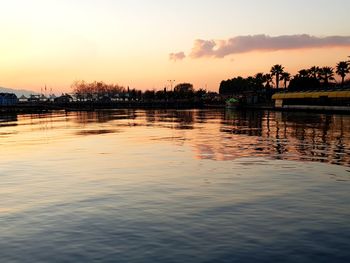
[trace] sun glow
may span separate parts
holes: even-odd
[[[38,91],[46,84],[57,93],[70,91],[70,86],[74,81],[83,79],[87,81],[99,80],[142,89],[162,89],[170,78],[180,82],[192,82],[196,88],[205,88],[216,91],[221,80],[239,75],[248,76],[260,71],[267,72],[273,64],[280,63],[293,74],[301,68],[313,65],[328,65],[334,67],[337,62],[347,58],[349,48],[324,48],[289,50],[270,52],[253,51],[248,53],[230,55],[223,58],[213,58],[209,57],[196,59],[189,57],[194,39],[226,39],[236,35],[265,34],[271,35],[296,34],[306,32],[315,35],[350,35],[349,29],[335,26],[347,17],[341,9],[334,21],[333,27],[325,26],[323,32],[321,24],[317,29],[307,23],[308,17],[304,16],[305,29],[301,32],[297,30],[299,23],[287,17],[281,25],[273,24],[274,19],[267,18],[262,21],[262,15],[253,9],[255,19],[243,23],[244,14],[249,7],[241,1],[221,1],[221,6],[209,1],[201,1],[200,12],[195,12],[199,5],[194,1],[186,2],[186,9],[181,5],[183,1],[165,3],[155,0],[142,1],[138,0],[128,1],[83,1],[31,0],[25,1],[17,0],[9,1],[1,0],[2,11],[0,18],[0,29],[2,33],[2,40],[0,44],[0,86],[29,89]],[[175,51],[183,54],[178,61],[169,60],[169,54]],[[327,4],[320,4],[319,15],[312,18],[317,21],[327,8]],[[289,6],[293,12],[292,2],[277,5],[280,10]],[[229,9],[234,10],[233,18],[229,13]],[[270,29],[264,31],[261,24]],[[213,20],[207,17],[218,17]]]

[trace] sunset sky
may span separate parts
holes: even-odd
[[[71,91],[70,86],[74,80],[84,80],[89,81],[100,80],[140,89],[160,89],[169,84],[168,80],[193,83],[195,87],[217,91],[220,81],[240,75],[245,76],[259,72],[268,72],[273,64],[282,64],[286,70],[294,74],[299,69],[316,65],[323,66],[328,65],[334,67],[337,62],[347,59],[350,52],[349,0],[213,0],[33,0],[0,0],[0,30],[1,34],[0,49],[0,87],[27,89],[39,91],[45,84],[56,93]]]

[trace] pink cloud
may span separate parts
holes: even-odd
[[[170,53],[169,55],[169,59],[174,61],[183,60],[186,56],[184,52],[180,52],[176,53]]]
[[[288,35],[276,36],[274,37],[261,34],[263,35],[257,35],[239,36],[231,38],[227,40],[203,40],[199,39],[195,40],[194,45],[190,54],[190,57],[194,58],[209,57],[213,57],[222,58],[229,55],[249,52],[254,51],[270,51],[299,49],[312,48],[335,47],[350,47],[350,36],[338,36],[318,37],[305,34],[299,35]]]

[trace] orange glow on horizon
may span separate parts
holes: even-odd
[[[276,17],[259,17],[264,9],[272,9],[269,5],[253,0],[262,9],[257,12],[244,4],[233,1],[223,1],[222,6],[206,1],[201,4],[202,12],[192,12],[199,9],[195,1],[188,2],[184,10],[178,2],[167,2],[137,1],[139,8],[135,7],[127,1],[99,1],[14,0],[1,2],[3,12],[0,18],[0,29],[2,33],[2,40],[0,44],[0,87],[32,90],[38,92],[46,85],[56,93],[70,92],[72,83],[77,80],[102,81],[144,90],[149,89],[161,90],[168,84],[167,80],[172,79],[178,82],[192,82],[196,89],[203,88],[213,91],[218,91],[220,81],[240,75],[244,76],[253,75],[258,72],[268,72],[273,64],[281,64],[292,74],[303,68],[314,65],[335,67],[336,62],[348,59],[349,48],[320,48],[261,52],[257,51],[232,55],[222,58],[208,58],[190,59],[191,45],[195,39],[228,39],[235,36],[265,34],[273,36],[300,34],[297,30],[302,23],[304,31],[317,36],[350,35],[347,27],[342,26],[341,19],[347,19],[347,13],[341,9],[327,24],[314,26],[319,19],[325,20],[320,8],[318,16],[305,11],[306,16],[297,21],[285,19],[280,24],[276,25]],[[175,51],[185,53],[187,57],[176,62],[169,60],[169,54]],[[295,4],[285,3],[280,5],[283,11],[295,8]],[[250,20],[244,19],[248,10],[255,13],[255,19]],[[329,15],[326,3],[318,5]],[[222,19],[229,10],[230,19],[226,20]],[[306,23],[311,15],[314,23]],[[208,17],[216,17],[219,19],[203,19]],[[182,11],[179,14],[170,10]],[[284,12],[273,12],[278,15]]]
[[[114,57],[95,57],[89,61],[88,57],[67,57],[47,59],[43,58],[39,59],[31,58],[17,64],[0,65],[2,76],[0,86],[38,91],[46,85],[56,93],[71,92],[70,86],[76,80],[95,81],[103,81],[109,83],[117,83],[121,85],[144,90],[149,89],[161,90],[168,85],[167,79],[174,79],[176,83],[185,82],[192,82],[196,88],[206,88],[212,91],[217,91],[221,81],[238,76],[248,76],[260,72],[268,73],[273,64],[282,64],[289,73],[296,74],[298,70],[310,67],[314,65],[335,67],[336,63],[347,58],[348,50],[345,48],[298,50],[268,52],[254,52],[234,55],[221,59],[215,58],[187,59],[175,62],[167,60],[166,54],[159,54],[155,59],[151,60],[147,57],[124,57],[120,58]]]

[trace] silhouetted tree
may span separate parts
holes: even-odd
[[[264,77],[264,83],[266,83],[265,86],[267,88],[271,88],[271,84],[273,84],[273,79],[271,74],[265,74]]]
[[[254,77],[250,76],[246,78],[239,76],[232,79],[226,80],[221,82],[219,90],[220,95],[244,95],[252,93],[260,94],[264,87],[264,83],[267,83],[265,87],[270,87],[269,83],[273,80],[270,74],[267,75],[267,76],[262,73],[257,73]]]
[[[192,84],[188,83],[181,83],[177,85],[176,85],[174,89],[175,92],[181,92],[185,93],[188,92],[192,92],[194,91],[193,86]]]
[[[323,81],[324,87],[328,87],[329,86],[329,82],[330,80],[334,80],[334,69],[331,67],[325,66],[327,67],[322,67],[319,72],[319,78]]]
[[[347,73],[348,74],[350,71],[350,66],[348,61],[343,61],[339,62],[336,66],[336,72],[340,77],[341,75],[341,85],[343,88],[344,82],[344,81]]]
[[[291,78],[291,74],[287,72],[283,72],[281,75],[281,79],[284,83],[284,88],[287,89],[287,82],[289,82]]]
[[[245,89],[246,89],[247,85],[247,81],[243,78],[240,76],[229,80],[223,81],[221,82],[220,86],[219,93],[223,95],[235,95],[242,94]]]
[[[317,79],[318,77],[319,71],[320,73],[320,68],[317,66],[313,66],[308,70],[309,76],[310,74],[313,78]]]
[[[297,74],[294,78],[290,81],[288,89],[291,91],[295,91],[312,90],[319,89],[320,87],[320,82],[319,80],[312,77],[303,77]]]
[[[300,69],[302,70],[299,70],[297,75],[302,78],[307,78],[311,75],[310,74],[309,70],[305,69]]]
[[[160,90],[156,92],[155,95],[156,99],[159,100],[165,100],[166,98],[166,92],[165,94],[164,90]]]
[[[266,79],[264,73],[258,73],[254,76],[256,89],[262,89],[264,88],[264,84],[266,81]]]
[[[207,91],[204,89],[200,89],[195,92],[195,97],[198,99],[202,99],[205,94],[207,94]]]
[[[88,101],[105,99],[107,97],[112,98],[124,92],[125,89],[121,86],[112,84],[106,84],[103,82],[99,82],[93,81],[95,82],[88,83],[84,81],[75,81],[71,86],[75,95],[78,100],[83,101],[87,100]]]
[[[175,98],[178,99],[183,99],[190,100],[194,98],[194,89],[192,84],[188,83],[180,83],[174,87],[174,93],[173,93]]]
[[[278,89],[279,87],[280,75],[283,73],[284,69],[282,66],[282,65],[277,64],[275,65],[271,68],[271,72],[270,70],[272,76],[275,76],[276,80],[276,88]]]
[[[143,94],[143,99],[146,100],[154,100],[155,98],[155,91],[153,90],[146,90]]]

